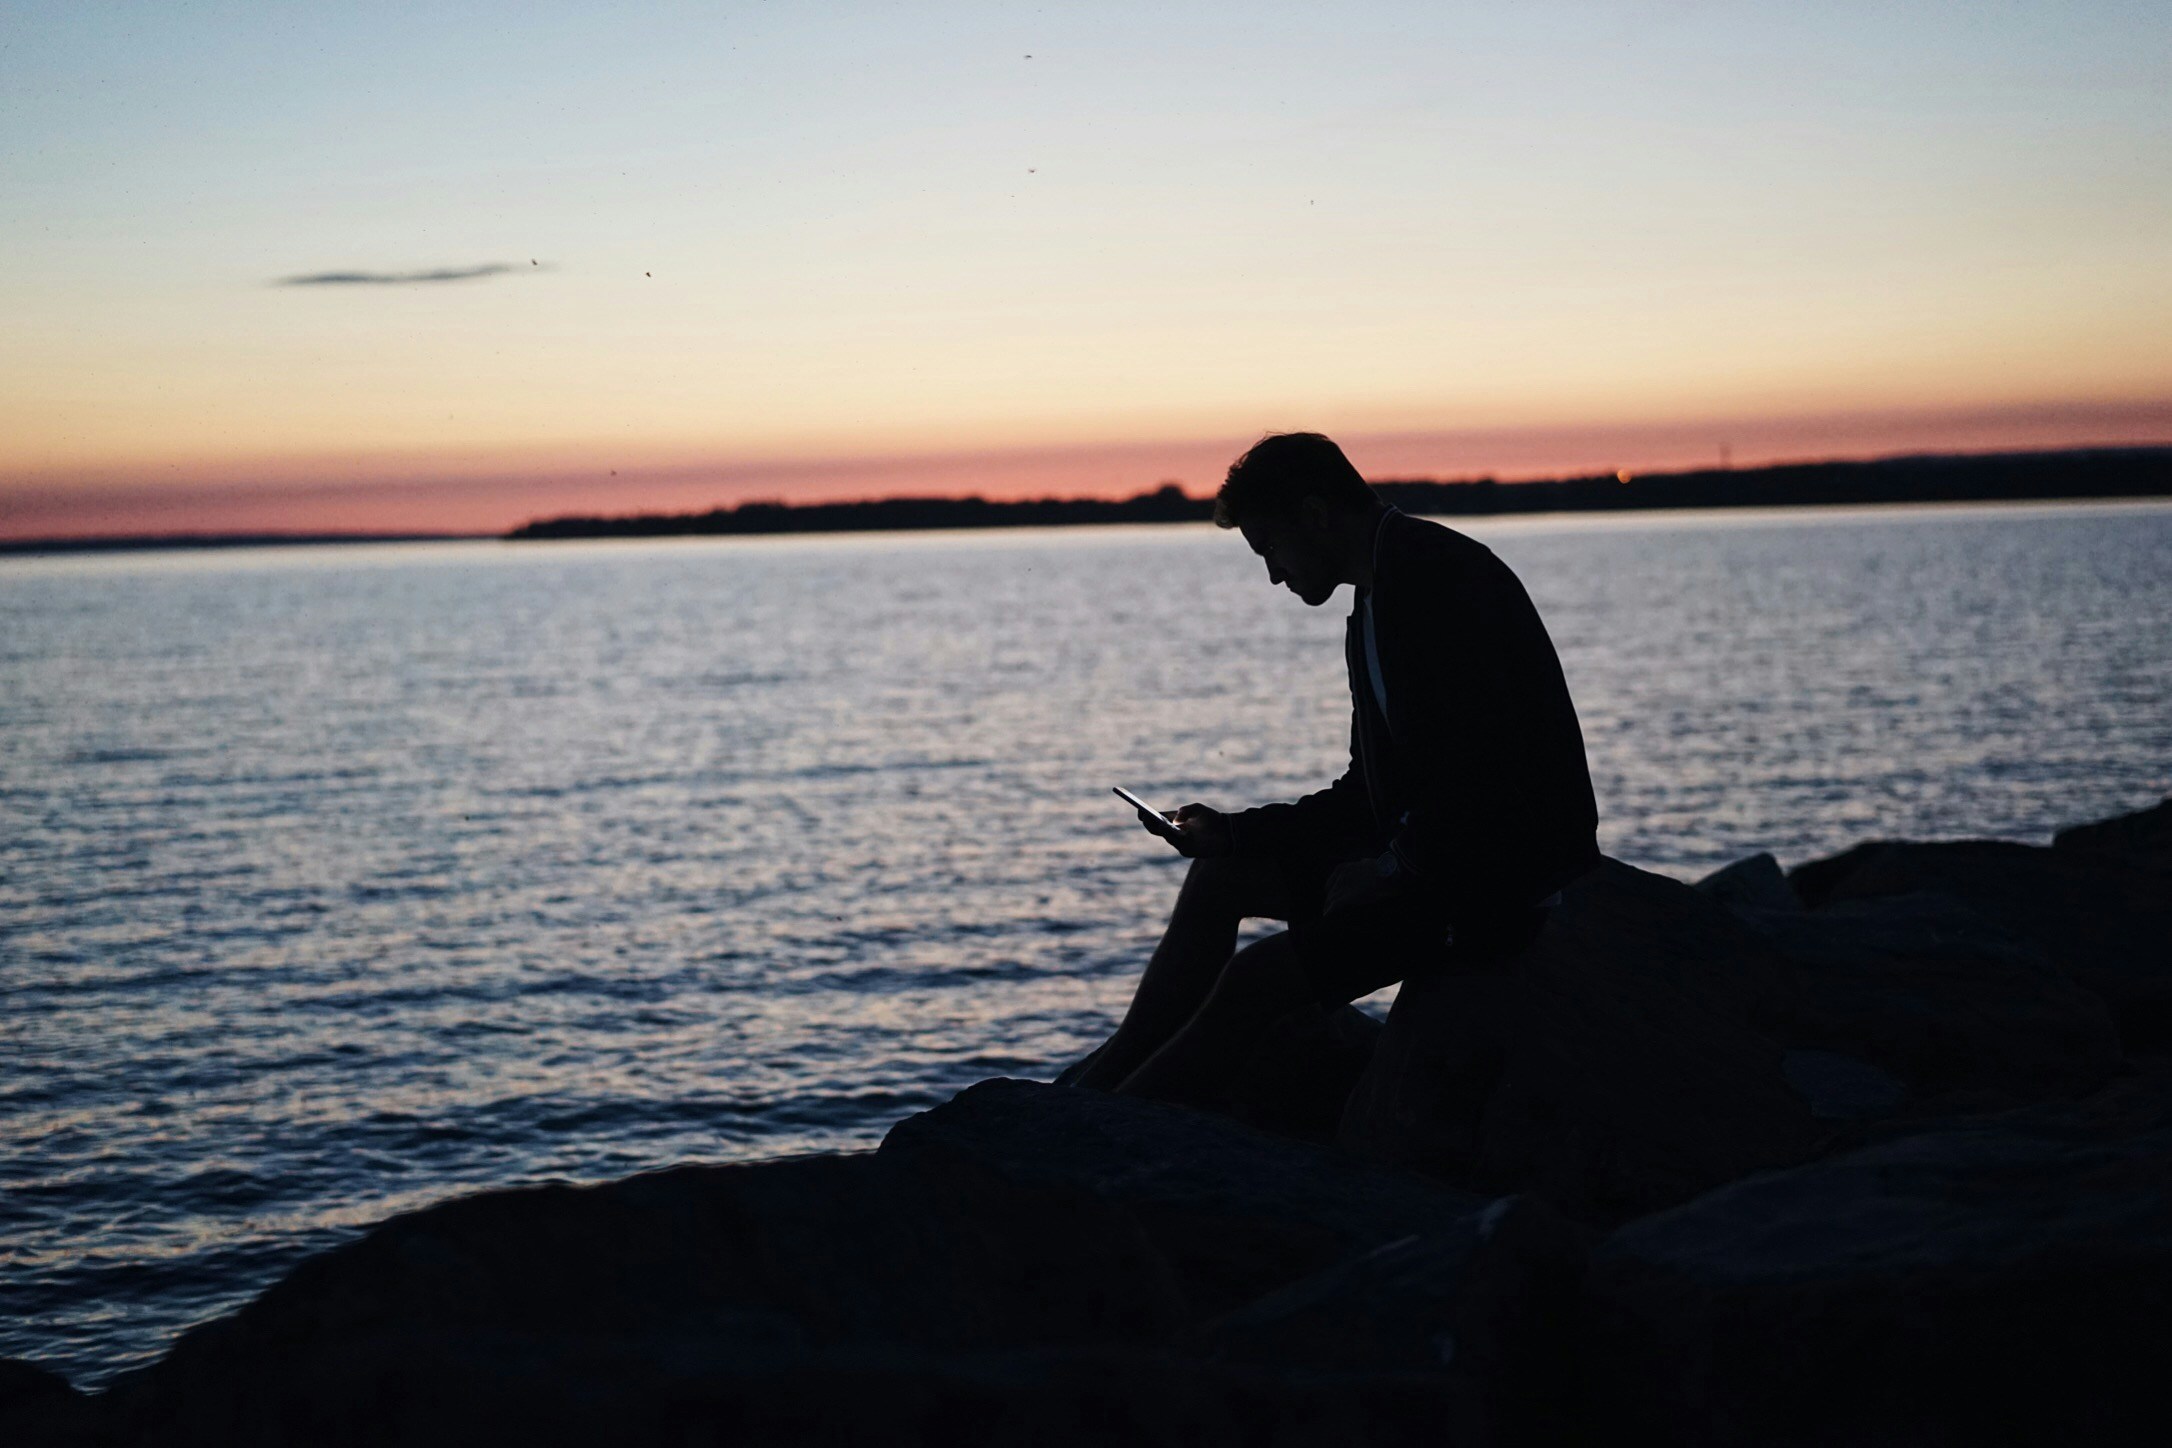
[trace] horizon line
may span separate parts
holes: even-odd
[[[79,552],[302,546],[354,543],[485,541],[551,541],[517,536],[525,529],[564,522],[612,523],[693,519],[757,508],[813,512],[872,505],[912,503],[949,504],[977,502],[1011,506],[1138,502],[1176,489],[1189,503],[1210,502],[1215,492],[1193,493],[1174,480],[1128,494],[1023,495],[991,499],[981,492],[903,492],[819,498],[797,503],[781,497],[757,496],[690,510],[646,509],[615,513],[571,513],[531,517],[505,530],[350,529],[176,530],[152,533],[76,533],[0,539],[0,555]],[[2172,453],[2172,442],[2102,442],[2033,448],[1944,448],[1883,453],[1778,459],[1739,465],[1581,471],[1503,479],[1490,473],[1453,477],[1383,476],[1366,479],[1371,486],[1406,486],[1536,488],[1613,478],[1623,483],[1727,475],[1751,476],[1790,469],[1954,460]],[[1886,506],[1852,499],[1833,503],[1790,503],[1769,505],[1788,508]],[[1957,502],[2082,501],[2078,498],[1953,500]],[[1687,511],[1701,505],[1678,505],[1653,511]],[[1924,503],[1923,499],[1895,498],[1893,504]],[[928,529],[890,529],[869,531],[938,531],[938,524]]]
[[[0,471],[0,538],[31,539],[260,533],[493,535],[554,515],[701,511],[756,498],[789,498],[793,503],[898,496],[1119,497],[1172,480],[1191,486],[1218,484],[1230,460],[1264,432],[1309,429],[1333,435],[1366,477],[1537,481],[1620,468],[1643,472],[1731,463],[1741,467],[1821,458],[2172,444],[2172,395],[2152,399],[2046,400],[2040,402],[1544,424],[1533,421],[1430,429],[1367,427],[1330,409],[1309,417],[1262,415],[1212,432],[796,455],[759,456],[686,442],[551,444],[438,452],[338,453]]]

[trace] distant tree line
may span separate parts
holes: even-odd
[[[977,496],[961,498],[911,497],[795,505],[763,500],[696,514],[644,514],[611,518],[576,516],[532,522],[507,535],[513,538],[548,538],[902,530],[938,528],[1030,527],[1087,524],[1193,522],[1212,517],[1212,500],[1189,498],[1178,484],[1171,483],[1125,500],[1055,499],[992,501]]]
[[[1527,482],[1392,480],[1373,485],[1386,500],[1408,511],[1444,516],[1570,511],[2073,499],[2172,496],[2172,447],[2133,447],[1977,455],[1936,455],[1628,475],[1611,474]],[[982,498],[912,497],[796,505],[764,500],[692,514],[643,514],[619,517],[572,516],[531,522],[507,535],[518,539],[815,532],[1193,522],[1212,518],[1212,499],[1190,497],[1175,483],[1124,500],[1056,499],[993,501]]]

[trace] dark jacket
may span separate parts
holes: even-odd
[[[1423,892],[1446,920],[1464,924],[1538,903],[1597,862],[1595,801],[1576,715],[1552,642],[1518,578],[1487,547],[1452,529],[1396,512],[1383,519],[1372,604],[1389,714],[1383,719],[1370,686],[1357,607],[1347,626],[1346,655],[1354,705],[1350,768],[1330,786],[1290,804],[1265,805],[1233,816],[1235,851],[1246,858],[1318,851],[1322,840],[1347,839],[1355,849],[1391,852],[1404,888]]]

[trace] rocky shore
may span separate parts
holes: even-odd
[[[0,1362],[0,1444],[864,1443],[869,1444],[1811,1444],[2158,1443],[2172,1427],[2172,1064],[2172,801],[2139,814],[2064,831],[2049,848],[1988,841],[1871,844],[1785,872],[1761,855],[1689,887],[1610,861],[1576,885],[1528,955],[1500,969],[1408,983],[1383,1027],[1352,1010],[1274,1043],[1223,1117],[1031,1081],[990,1080],[895,1126],[876,1151],[662,1171],[600,1186],[487,1192],[400,1217],[306,1263],[240,1311],[184,1335],[163,1360],[92,1397],[28,1364]]]

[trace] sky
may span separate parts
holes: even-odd
[[[1265,430],[1324,429],[1373,477],[1522,476],[1892,452],[2172,441],[2172,6],[2152,3],[1134,4],[415,5],[0,4],[0,538],[237,531],[498,531],[539,516],[903,494],[1129,494],[1173,480],[1200,494]]]

